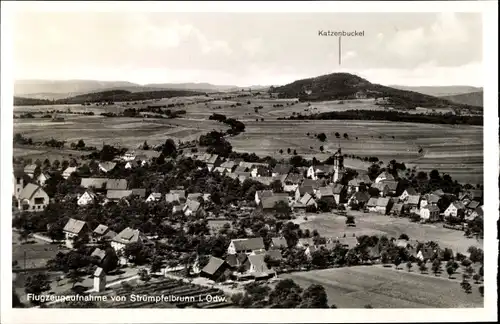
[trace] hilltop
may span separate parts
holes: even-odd
[[[442,97],[442,98],[458,104],[464,104],[474,106],[483,107],[483,91],[477,91],[479,92],[474,92],[455,95]]]
[[[192,96],[203,95],[206,93],[192,91],[178,90],[161,90],[153,91],[133,92],[125,90],[107,90],[109,91],[94,92],[56,100],[50,100],[19,97],[14,97],[14,106],[31,105],[77,104],[101,102],[111,102],[134,101],[175,97]]]
[[[395,108],[412,109],[419,107],[426,107],[433,108],[446,107],[469,108],[464,105],[456,104],[444,99],[415,92],[397,89],[372,83],[358,76],[347,73],[334,73],[317,77],[299,80],[289,84],[275,88],[273,91],[277,93],[280,98],[298,98],[302,101],[312,101],[341,100],[361,98],[385,98],[386,104]]]

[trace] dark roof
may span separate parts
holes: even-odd
[[[271,240],[271,242],[273,246],[278,248],[283,247],[287,247],[287,242],[285,238],[283,237],[273,237]]]
[[[440,189],[436,190],[431,193],[440,197],[444,195],[444,191]]]
[[[131,191],[133,190],[107,190],[106,194],[106,198],[110,199],[111,200],[117,200],[131,196],[133,192]]]
[[[219,258],[211,256],[208,263],[201,271],[210,275],[213,275],[224,265],[225,261]]]
[[[263,199],[264,198],[273,196],[273,191],[271,190],[258,190],[257,192],[256,190],[257,196],[258,194],[259,199]]]
[[[482,199],[483,197],[483,190],[475,189],[469,191],[470,193],[471,198],[474,199]]]
[[[396,190],[398,185],[398,181],[392,180],[384,180],[380,183],[386,184],[388,186],[389,190],[394,191]]]
[[[323,180],[322,180],[304,179],[303,183],[302,184],[303,187],[312,187],[313,189],[317,189],[325,185],[325,181]]]
[[[300,196],[302,196],[307,193],[312,194],[310,195],[314,194],[314,188],[312,186],[308,186],[302,185],[297,188],[299,191]]]
[[[413,187],[409,187],[406,189],[404,190],[406,191],[408,195],[412,196],[413,195],[418,195],[418,193]]]
[[[263,238],[261,237],[256,237],[256,238],[234,239],[231,241],[235,244],[234,245],[236,252],[241,251],[265,249]]]
[[[146,194],[146,190],[142,188],[134,188],[136,189],[131,189],[132,193],[132,195],[136,195],[140,197],[141,198],[145,198]]]
[[[91,257],[97,257],[101,261],[105,258],[106,254],[106,252],[105,251],[100,249],[101,248],[97,248],[92,252]]]
[[[396,205],[395,203],[391,209],[392,212],[401,212],[402,208],[403,208],[403,204],[401,203],[396,203]]]
[[[300,174],[299,174],[292,173],[288,174],[285,180],[287,182],[289,182],[293,184],[299,184],[303,181],[304,177]]]
[[[333,194],[339,194],[343,191],[344,187],[342,184],[336,183],[332,185],[331,184]]]
[[[92,187],[98,189],[104,189],[109,179],[105,178],[82,178],[81,181],[81,186],[85,188],[89,188]]]
[[[456,202],[452,202],[452,206],[453,205],[458,209],[465,209],[465,205],[460,201],[454,201]]]
[[[78,220],[71,218],[70,218],[66,224],[63,230],[64,232],[68,232],[74,234],[78,234],[85,228],[86,224],[84,221]]]
[[[234,173],[239,173],[237,174],[245,173],[247,172],[249,168],[248,168],[244,166],[237,166],[234,171]]]
[[[325,197],[332,196],[334,195],[333,190],[334,189],[330,186],[325,186],[327,187],[320,187],[318,190],[321,196],[321,197]]]
[[[427,209],[431,212],[437,212],[435,211],[439,212],[440,210],[438,206],[434,205],[427,205],[423,207],[421,207]]]
[[[359,191],[353,194],[353,198],[360,202],[367,202],[370,198],[369,194],[367,192],[363,192]]]
[[[409,204],[418,205],[420,201],[420,195],[416,194],[418,195],[412,195],[408,196],[407,201],[406,199],[406,204]]]
[[[93,232],[99,235],[104,235],[108,230],[109,229],[108,226],[101,224],[96,227],[96,228]]]
[[[283,258],[282,255],[281,251],[277,249],[273,249],[268,251],[267,250],[266,255],[267,255],[272,259],[277,260],[281,260]]]
[[[288,174],[290,171],[292,167],[290,165],[282,164],[277,164],[273,169],[272,173],[284,174]]]

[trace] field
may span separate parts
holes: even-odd
[[[316,229],[320,235],[327,237],[343,237],[344,233],[348,236],[357,235],[355,236],[368,235],[386,235],[388,238],[393,237],[397,238],[404,233],[408,235],[410,239],[424,242],[432,240],[436,242],[443,248],[451,248],[454,253],[459,252],[465,254],[469,246],[475,246],[483,248],[483,241],[465,237],[463,231],[460,231],[444,228],[439,223],[433,224],[428,224],[412,223],[408,218],[397,218],[370,213],[349,212],[349,214],[355,216],[356,227],[347,227],[345,224],[345,217],[332,214],[333,213],[314,215],[308,215],[308,220],[300,223],[300,227],[304,230],[308,228],[311,232]]]
[[[358,266],[333,269],[319,270],[280,275],[280,277],[293,279],[296,283],[305,288],[312,284],[320,284],[324,286],[328,296],[329,305],[334,304],[339,308],[362,308],[366,305],[370,305],[374,308],[450,308],[483,307],[483,300],[478,291],[479,284],[472,283],[472,294],[466,294],[460,287],[460,279],[450,280],[443,275],[436,277],[432,274],[420,274],[414,270],[409,273],[406,269],[397,270],[380,266]]]
[[[449,173],[456,180],[475,184],[483,181],[483,128],[479,126],[462,126],[372,121],[308,120],[299,121],[277,120],[278,117],[290,116],[294,113],[305,113],[352,109],[382,109],[366,99],[340,104],[334,102],[302,103],[292,104],[292,100],[247,97],[228,100],[220,99],[208,102],[206,97],[187,97],[127,105],[120,103],[113,106],[100,107],[94,106],[51,106],[15,107],[15,114],[32,111],[36,112],[53,109],[77,111],[114,112],[133,107],[140,108],[149,105],[167,105],[172,103],[185,102],[184,106],[171,109],[182,109],[188,112],[182,118],[170,119],[110,118],[94,116],[65,115],[65,122],[53,123],[46,119],[14,119],[14,132],[20,132],[37,140],[55,138],[74,142],[81,138],[90,145],[99,147],[103,143],[124,145],[133,148],[147,140],[151,144],[162,143],[168,137],[183,141],[196,139],[202,134],[212,130],[228,129],[225,125],[207,119],[211,114],[218,113],[241,120],[246,126],[245,132],[229,139],[235,151],[250,152],[265,156],[288,157],[287,149],[296,150],[298,154],[310,158],[314,157],[324,159],[341,146],[343,153],[362,157],[376,156],[386,163],[393,159],[404,162],[409,166],[416,165],[420,170],[429,171],[436,168],[442,173]],[[324,143],[316,139],[313,134],[326,133],[327,139]],[[366,165],[352,160],[360,168],[365,169]],[[340,133],[340,138],[335,137],[336,132]],[[424,154],[419,154],[419,149],[423,150]],[[319,149],[323,145],[324,153]],[[344,139],[344,132],[349,136]]]

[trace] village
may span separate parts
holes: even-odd
[[[427,269],[426,262],[431,262],[435,273],[441,270],[440,261],[463,260],[465,255],[440,246],[439,237],[423,241],[411,239],[404,233],[396,237],[380,237],[356,233],[356,215],[383,215],[389,218],[407,218],[408,223],[435,224],[464,232],[464,236],[482,238],[483,204],[483,190],[469,186],[457,192],[444,192],[441,188],[428,192],[418,192],[406,178],[409,173],[397,168],[398,162],[394,162],[379,173],[355,171],[344,167],[341,148],[329,160],[330,164],[298,166],[289,161],[253,162],[206,153],[179,153],[168,139],[161,152],[145,152],[128,151],[105,161],[92,160],[88,163],[39,161],[15,165],[13,177],[13,228],[25,242],[31,237],[62,248],[55,257],[39,267],[45,271],[62,271],[72,290],[88,276],[92,282],[79,293],[105,294],[117,289],[124,292],[128,278],[139,279],[152,286],[151,278],[161,277],[160,286],[187,279],[185,285],[197,285],[185,292],[212,290],[221,295],[232,295],[250,282],[274,283],[283,273],[366,264],[410,264],[414,261],[422,270]],[[333,218],[344,218],[346,231],[335,236],[324,236],[317,231],[301,230],[301,223],[320,214]],[[48,285],[32,288],[31,292],[40,293],[52,288]],[[223,300],[209,307],[225,307],[232,303]],[[17,272],[24,271],[18,264]],[[149,291],[144,287],[134,290]],[[435,171],[431,178],[438,178]]]

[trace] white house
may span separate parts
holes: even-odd
[[[78,198],[77,204],[80,206],[84,206],[90,204],[94,202],[97,196],[92,192],[87,190]]]
[[[41,211],[45,209],[49,202],[49,197],[45,191],[43,190],[41,186],[32,183],[28,183],[19,193],[18,204],[21,210],[30,211]]]
[[[446,217],[450,217],[450,216],[454,217],[458,217],[464,214],[465,212],[465,207],[463,203],[459,201],[454,201],[456,202],[452,202],[449,206],[444,212],[444,216]]]
[[[140,242],[145,243],[150,243],[146,236],[138,230],[131,229],[130,227],[127,227],[114,237],[111,241],[111,245],[115,251],[119,251],[129,244],[134,243]]]
[[[40,186],[44,186],[47,180],[49,180],[51,178],[50,174],[46,172],[42,172],[37,178],[37,182]]]
[[[227,254],[236,254],[240,253],[253,254],[265,251],[265,247],[264,242],[262,237],[258,237],[254,238],[250,238],[236,239],[232,239],[228,247]]]
[[[65,235],[65,241],[66,247],[71,248],[73,248],[73,240],[77,237],[81,237],[88,234],[90,230],[89,229],[87,223],[83,221],[70,218],[66,224],[63,230],[63,232]]]
[[[68,179],[70,177],[72,173],[77,171],[77,168],[75,167],[69,167],[67,168],[63,171],[62,176],[64,179]]]
[[[160,201],[162,197],[162,194],[160,193],[151,193],[146,200],[146,202]]]
[[[400,201],[404,201],[410,196],[414,196],[418,195],[417,191],[414,188],[410,187],[406,189],[405,189],[403,193],[400,195],[399,199]]]
[[[420,208],[420,216],[422,221],[428,222],[432,222],[439,221],[440,215],[440,211],[438,207],[434,205],[427,205],[427,206]]]

